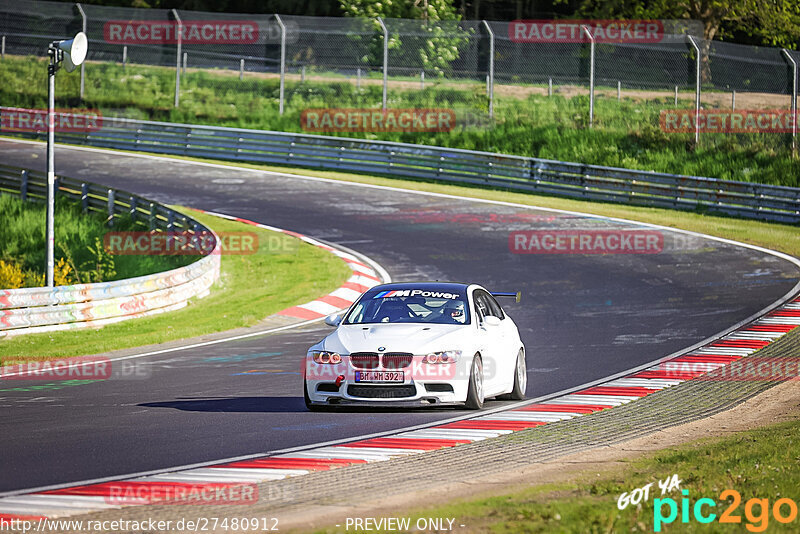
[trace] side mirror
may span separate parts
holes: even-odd
[[[489,326],[499,326],[501,323],[501,319],[495,316],[486,316],[484,319],[485,324]]]
[[[334,327],[338,327],[342,321],[342,316],[341,318],[340,314],[339,315],[338,313],[327,316],[324,321],[326,325]]]

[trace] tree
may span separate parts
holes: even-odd
[[[450,63],[459,58],[459,48],[467,41],[469,33],[458,26],[460,16],[450,0],[339,0],[341,8],[346,16],[373,19],[377,37],[371,41],[371,58],[364,58],[368,63],[382,63],[383,38],[382,29],[376,19],[414,19],[420,22],[396,22],[386,25],[389,33],[388,48],[394,51],[394,56],[400,56],[400,62],[406,64],[419,64],[425,71],[443,76],[450,67]],[[416,40],[422,41],[417,46],[409,45]],[[406,46],[401,40],[401,34],[405,34]]]
[[[795,0],[608,0],[604,2],[596,2],[592,0],[582,0],[576,14],[595,18],[672,19],[690,19],[699,20],[703,25],[703,41],[700,46],[702,67],[701,78],[704,83],[709,83],[711,79],[710,65],[708,60],[711,42],[715,38],[730,37],[734,31],[744,32],[748,35],[760,37],[761,43],[779,46],[791,46],[800,40],[800,4]]]

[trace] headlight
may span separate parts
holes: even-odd
[[[337,364],[341,363],[342,359],[341,355],[339,353],[326,351],[315,351],[310,354],[312,354],[312,358],[315,363],[322,364]]]
[[[432,352],[425,355],[422,360],[425,364],[449,364],[457,362],[461,355],[461,350],[451,350],[449,351]]]

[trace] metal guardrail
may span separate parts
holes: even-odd
[[[0,290],[0,336],[5,336],[84,327],[94,327],[132,318],[173,310],[185,306],[189,299],[205,295],[219,275],[220,260],[218,240],[211,230],[193,219],[160,204],[126,192],[59,176],[56,183],[56,196],[64,196],[81,203],[84,211],[93,211],[105,214],[107,224],[113,227],[115,219],[122,215],[129,216],[137,226],[154,231],[201,233],[214,236],[217,243],[213,252],[186,266],[159,273],[119,281],[61,286]],[[0,193],[19,195],[24,200],[38,201],[46,198],[46,174],[0,164]]]
[[[56,134],[58,142],[156,153],[372,173],[488,186],[596,201],[615,202],[643,206],[703,211],[785,223],[800,223],[800,188],[721,180],[717,179],[581,164],[535,158],[430,146],[327,136],[123,119],[105,118],[101,129],[90,132]],[[14,134],[43,140],[45,132]]]

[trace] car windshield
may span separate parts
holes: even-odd
[[[403,289],[401,290],[373,290],[366,293],[354,307],[345,320],[344,324],[387,323],[422,323],[445,324],[469,324],[469,309],[466,303],[466,295],[454,292],[413,289]]]

